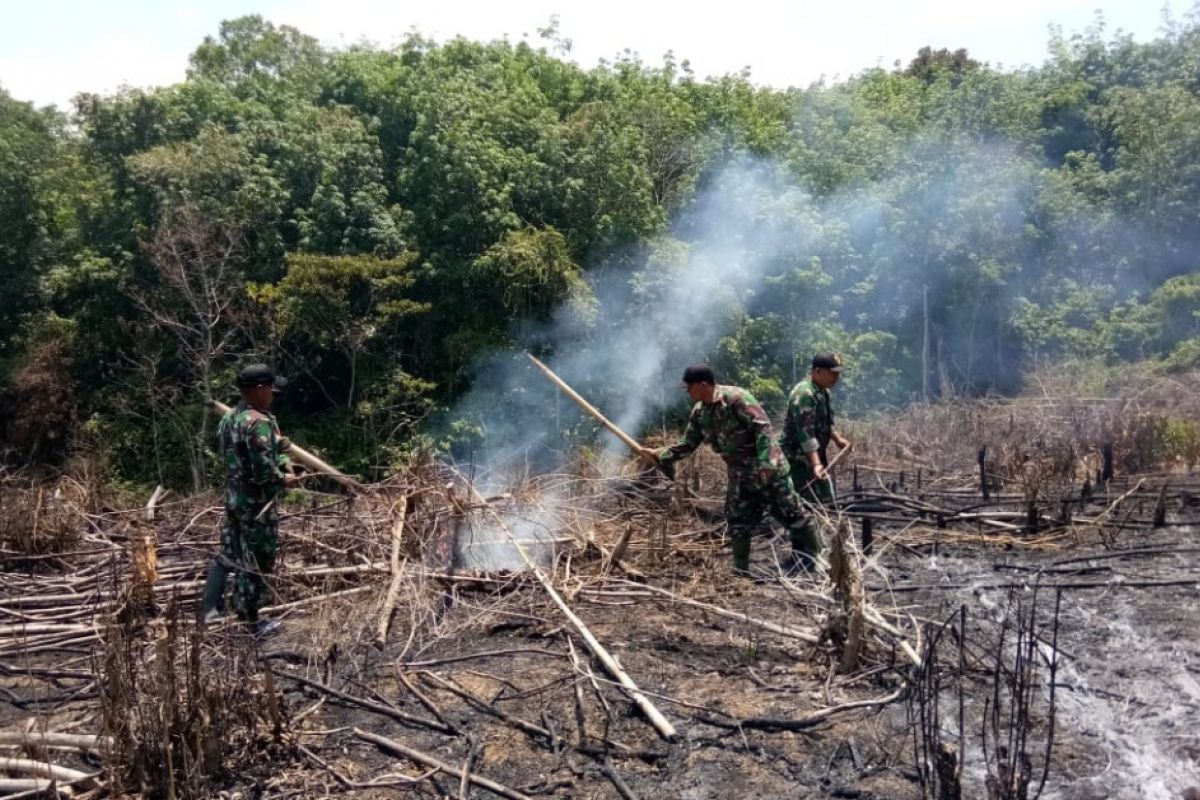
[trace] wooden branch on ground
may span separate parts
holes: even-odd
[[[601,644],[582,620],[573,611],[561,597],[550,580],[527,552],[495,510],[490,508],[472,484],[467,483],[475,500],[483,504],[493,516],[496,523],[514,546],[527,566],[533,573],[547,594],[577,631],[588,647],[626,691],[630,697],[663,738],[669,742],[677,736],[676,729],[641,691],[619,663]]]
[[[0,772],[8,772],[27,775],[50,780],[69,782],[79,782],[95,777],[96,773],[87,773],[45,762],[21,758],[0,758]]]
[[[1100,525],[1123,502],[1138,491],[1144,483],[1144,479],[1139,479],[1132,488],[1116,498],[1103,512],[1096,517],[1090,519],[1077,517],[1076,521],[1086,524],[1093,525]]]
[[[820,709],[803,717],[792,719],[783,719],[756,717],[740,719],[732,716],[730,722],[708,715],[699,715],[696,717],[707,724],[731,730],[744,729],[762,730],[769,732],[798,731],[810,728],[838,714],[857,709],[877,707],[887,705],[898,700],[903,696],[905,689],[901,688],[891,694],[882,697],[852,702]]]
[[[461,698],[477,711],[496,718],[525,733],[549,743],[554,740],[554,733],[546,728],[504,711],[487,702],[461,687],[431,672],[425,671],[420,674],[444,690]],[[604,748],[582,744],[575,745],[570,748],[585,755],[596,756],[608,754],[619,757],[630,757],[649,762],[656,761],[664,757],[663,753],[645,750],[636,750],[626,744],[608,738],[600,739],[604,744]]]
[[[354,735],[363,740],[374,744],[385,751],[437,770],[451,777],[459,778],[465,774],[468,782],[510,800],[532,800],[527,796],[505,785],[471,772],[451,766],[427,754],[382,736],[362,730],[356,727],[353,731]]]
[[[297,745],[300,752],[330,773],[340,784],[349,789],[365,789],[391,787],[403,785],[410,785],[422,782],[438,772],[435,768],[417,776],[404,776],[387,780],[381,780],[366,782],[353,781],[339,772],[331,765],[309,748],[303,745]]]
[[[272,669],[272,673],[282,678],[289,679],[322,692],[344,702],[352,704],[403,723],[420,726],[448,734],[457,733],[454,729],[442,722],[413,715],[382,704],[346,693],[320,682],[284,671]]]
[[[64,783],[40,778],[0,778],[0,795],[4,796],[5,800],[16,800],[20,798],[37,798],[41,800],[49,796],[73,797],[73,790]],[[47,794],[54,791],[53,795]]]
[[[391,555],[390,559],[391,581],[381,611],[375,643],[381,650],[386,643],[391,618],[400,590],[404,573],[404,567],[400,558],[402,541],[408,506],[408,496],[401,498],[392,512],[393,516]]]
[[[605,758],[602,768],[603,772],[609,779],[623,800],[638,800],[638,797],[626,783],[616,770],[610,758]]]
[[[628,584],[668,598],[678,603],[702,609],[721,616],[759,627],[777,634],[814,644],[819,643],[820,637],[816,634],[793,627],[755,618],[744,613],[730,610],[722,607],[692,599],[664,589],[647,584],[635,584]]]
[[[28,746],[49,749],[88,752],[94,751],[107,744],[107,739],[94,735],[69,734],[61,733],[43,733],[35,731],[0,731],[0,746]],[[14,670],[15,675],[21,673]]]

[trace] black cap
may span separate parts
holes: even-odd
[[[682,379],[685,384],[704,383],[716,384],[716,380],[714,372],[708,364],[704,363],[697,363],[689,366],[685,369]]]
[[[841,372],[843,368],[842,360],[837,353],[816,354],[812,360],[812,369],[823,368],[836,372]]]
[[[240,388],[250,388],[267,385],[281,387],[287,382],[282,379],[278,379],[270,367],[264,364],[252,364],[243,368],[238,374],[235,384]]]

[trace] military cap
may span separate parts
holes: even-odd
[[[828,369],[834,372],[841,372],[843,368],[842,360],[837,353],[816,354],[812,360],[812,369],[822,368]]]
[[[260,363],[247,365],[237,374],[236,385],[240,388],[249,388],[267,385],[278,387],[282,387],[287,381],[277,377],[269,366]]]

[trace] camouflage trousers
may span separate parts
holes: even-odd
[[[234,570],[233,610],[240,619],[254,622],[268,595],[266,577],[273,572],[279,547],[277,515],[270,510],[257,521],[252,514],[231,513],[227,508],[220,525],[221,549],[214,570],[220,567]]]
[[[793,485],[802,498],[815,504],[826,505],[833,503],[832,487],[829,480],[814,481],[812,467],[806,455],[794,460],[789,460]],[[824,451],[821,451],[820,460],[822,464],[827,464],[828,460]]]
[[[768,512],[788,530],[793,550],[811,558],[820,552],[822,544],[815,522],[803,507],[788,474],[776,475],[764,483],[752,475],[743,476],[731,469],[728,479],[725,511],[733,553],[735,569],[745,570],[748,566],[751,536]]]

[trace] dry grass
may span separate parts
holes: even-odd
[[[100,690],[99,731],[113,742],[105,761],[109,785],[116,793],[127,792],[148,798],[209,798],[213,781],[229,770],[261,762],[264,752],[280,745],[288,714],[250,636],[230,631],[207,636],[175,606],[140,632],[117,622],[106,626],[95,669]]]
[[[915,405],[897,414],[848,423],[852,438],[861,444],[858,459],[895,471],[905,470],[911,480],[919,469],[932,479],[939,474],[969,474],[975,467],[979,450],[986,447],[988,470],[995,489],[1023,489],[1033,484],[1057,483],[1078,488],[1085,480],[1094,481],[1103,463],[1103,448],[1111,444],[1116,474],[1192,471],[1200,461],[1200,373],[1131,383],[1113,398],[1080,397],[1063,377],[1048,373],[1035,376],[1034,390],[1014,399],[953,400],[927,405]]]
[[[78,477],[64,474],[48,482],[31,474],[7,472],[0,468],[0,545],[6,557],[35,556],[68,552],[74,548],[87,527],[87,514],[97,509],[99,493],[97,484],[92,476]]]
[[[285,622],[285,634],[262,648],[223,626],[202,630],[189,620],[211,550],[219,511],[210,496],[167,502],[154,524],[138,520],[142,509],[102,510],[95,499],[73,498],[79,552],[57,560],[53,577],[0,572],[7,597],[0,610],[38,627],[0,637],[0,657],[35,669],[78,670],[80,647],[91,648],[99,703],[77,706],[76,723],[121,743],[104,756],[112,796],[199,797],[272,780],[271,798],[355,792],[357,796],[457,796],[459,781],[394,764],[353,736],[352,728],[374,728],[459,768],[464,762],[488,777],[537,795],[558,781],[565,796],[611,796],[606,759],[644,796],[693,784],[753,796],[794,796],[828,776],[842,746],[828,737],[851,737],[883,767],[855,785],[894,798],[917,796],[892,774],[904,736],[873,710],[896,699],[910,677],[906,645],[920,651],[918,609],[904,607],[912,597],[872,588],[913,577],[888,574],[894,558],[987,541],[1030,550],[1044,543],[1003,514],[1022,514],[1017,494],[981,528],[972,493],[977,446],[988,445],[990,471],[1053,511],[1048,487],[1071,484],[1092,470],[1086,454],[1111,434],[1120,471],[1135,463],[1127,452],[1155,416],[1176,419],[1186,405],[1154,407],[1146,397],[1101,403],[1049,395],[1039,398],[913,408],[886,423],[859,423],[855,458],[887,469],[926,470],[926,486],[943,486],[923,496],[876,492],[879,531],[874,553],[863,556],[845,527],[835,562],[841,588],[820,580],[781,581],[771,556],[784,538],[757,538],[752,563],[767,578],[761,585],[731,579],[721,517],[724,466],[707,447],[679,465],[678,481],[668,486],[628,465],[616,476],[598,456],[581,457],[577,473],[522,476],[503,484],[478,475],[484,501],[446,465],[421,464],[362,495],[295,494],[282,509],[285,556],[271,582],[275,595],[265,614]],[[637,713],[539,582],[525,573],[456,571],[453,536],[463,526],[485,527],[548,514],[562,542],[545,569],[550,583],[684,735],[686,746],[670,750]],[[156,534],[158,618],[126,613],[140,535]],[[851,639],[858,640],[859,667],[837,666]],[[19,479],[7,491],[25,503],[39,488]],[[1083,542],[1069,522],[1038,533]],[[400,531],[398,570],[393,572],[393,535]],[[392,581],[400,587],[395,604],[384,605]],[[395,525],[402,498],[407,509],[402,529]],[[861,561],[861,580],[846,571]],[[976,647],[985,653],[990,626]]]

